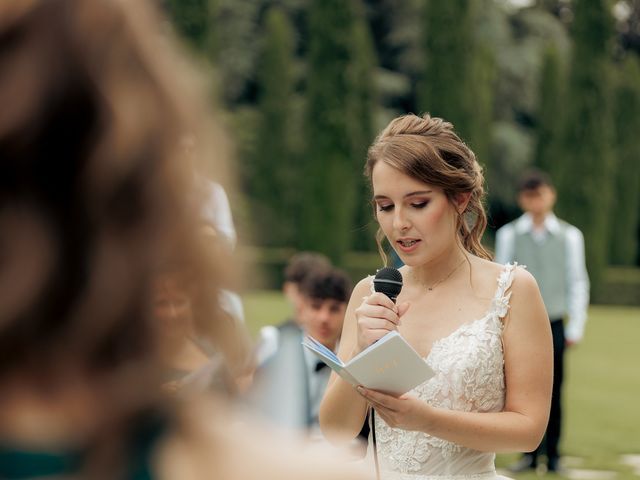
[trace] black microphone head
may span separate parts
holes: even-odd
[[[395,301],[401,290],[403,285],[402,276],[398,269],[390,267],[386,267],[377,271],[377,272],[373,281],[375,291],[383,293],[393,301]]]

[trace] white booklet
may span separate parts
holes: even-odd
[[[433,377],[434,373],[423,358],[415,351],[397,331],[392,331],[365,349],[345,364],[338,358],[336,354],[316,340],[307,335],[303,340],[302,344],[317,356],[333,370],[345,380],[355,386],[361,385],[367,388],[397,395],[405,393]]]

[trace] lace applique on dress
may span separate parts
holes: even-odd
[[[497,288],[488,311],[483,317],[463,325],[447,336],[434,342],[431,351],[425,360],[437,374],[411,392],[432,406],[458,411],[475,412],[500,412],[504,405],[504,362],[502,344],[503,317],[507,314],[511,295],[510,289],[517,264],[508,264],[497,278]],[[391,473],[424,476],[442,475],[469,476],[495,471],[494,454],[472,450],[424,433],[391,428],[380,417],[376,416],[376,434],[378,446],[378,458],[382,470]]]

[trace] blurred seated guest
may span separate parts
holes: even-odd
[[[181,387],[184,379],[194,372],[199,371],[211,361],[203,347],[199,345],[196,337],[191,300],[184,284],[184,280],[177,275],[164,274],[158,277],[154,283],[153,304],[153,314],[158,325],[160,344],[161,361],[165,369],[165,387],[171,391],[176,391]]]
[[[163,392],[163,341],[153,309],[159,275],[169,271],[188,272],[192,324],[230,368],[248,358],[235,323],[222,313],[217,298],[220,268],[226,259],[213,256],[199,232],[199,222],[186,198],[193,187],[193,170],[178,161],[177,147],[180,132],[202,126],[215,140],[217,133],[199,108],[204,97],[186,74],[190,69],[174,56],[150,2],[143,0],[31,0],[0,3],[0,267],[0,479],[109,478],[324,479],[358,477],[322,456],[299,456],[273,434],[262,444],[266,435],[237,416],[223,396],[184,402]]]
[[[351,282],[344,272],[336,268],[331,268],[324,271],[319,270],[310,275],[300,284],[301,306],[300,317],[305,333],[317,340],[330,350],[336,352],[342,330],[345,312],[352,287]],[[314,355],[306,349],[302,348],[306,367],[306,380],[308,388],[307,424],[320,436],[318,421],[319,406],[330,375],[330,369]]]
[[[285,328],[280,330],[276,352],[257,370],[254,391],[259,408],[274,422],[289,427],[308,430],[314,437],[319,437],[318,418],[319,405],[330,375],[330,369],[302,346],[303,334],[309,334],[328,348],[335,351],[339,340],[348,299],[351,291],[351,282],[344,272],[334,267],[326,266],[311,270],[296,288],[298,307],[297,321],[302,328]]]
[[[295,254],[290,258],[284,271],[284,279],[282,290],[292,309],[292,315],[282,323],[276,326],[270,325],[263,327],[260,331],[256,356],[256,361],[258,365],[262,364],[278,351],[279,338],[281,333],[288,334],[301,337],[303,329],[301,315],[301,311],[303,307],[303,300],[300,291],[300,286],[304,281],[306,277],[321,269],[329,268],[332,264],[327,257],[319,252],[303,251]]]
[[[203,233],[215,248],[219,250],[218,255],[224,255],[233,256],[237,241],[237,235],[228,196],[223,186],[219,183],[211,180],[201,173],[197,173],[195,181],[196,188],[194,197],[203,225]],[[229,262],[229,268],[222,272],[224,281],[219,293],[219,300],[223,309],[237,321],[242,323],[245,321],[243,304],[237,290],[239,285],[237,263]],[[187,134],[182,136],[180,143],[184,154],[189,162],[194,163],[194,159],[198,153],[197,149],[201,146],[196,142],[195,134]]]
[[[194,322],[193,299],[195,287],[186,275],[174,272],[159,275],[153,285],[153,313],[159,333],[161,361],[163,365],[164,388],[169,391],[187,393],[200,392],[213,388],[218,392],[233,393],[237,388],[245,389],[246,377],[253,374],[253,363],[250,358],[243,362],[238,362],[227,366],[222,355],[205,342],[207,331],[199,335],[197,326]],[[243,340],[247,352],[249,347],[248,338],[243,335],[238,335],[238,341]],[[229,313],[223,308],[223,314]]]
[[[331,262],[325,255],[317,252],[307,251],[303,251],[295,254],[291,257],[284,271],[284,280],[282,288],[284,295],[293,307],[293,316],[286,320],[284,324],[291,323],[301,324],[300,318],[304,300],[301,290],[303,284],[307,277],[320,270],[324,270],[331,267]]]

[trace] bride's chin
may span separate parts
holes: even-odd
[[[402,254],[396,251],[396,253],[402,263],[407,266],[412,267],[418,266],[422,264],[423,263],[419,261],[415,258],[410,257]]]

